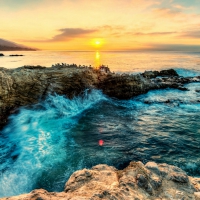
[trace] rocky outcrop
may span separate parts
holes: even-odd
[[[25,55],[17,54],[12,54],[8,56],[13,57],[23,56]]]
[[[98,82],[98,73],[96,73],[90,68],[70,66],[64,67],[58,67],[47,68],[39,66],[31,67],[33,66],[26,66],[24,67],[10,70],[3,68],[0,69],[0,125],[4,125],[7,120],[7,116],[11,113],[15,112],[16,109],[21,106],[30,105],[36,103],[45,97],[49,93],[55,93],[65,95],[71,98],[74,96],[79,94],[87,88],[94,88],[96,83]]]
[[[65,186],[64,191],[59,193],[53,192],[48,192],[42,189],[35,190],[28,194],[24,194],[19,196],[7,198],[2,198],[2,200],[50,200],[91,200],[177,200],[182,199],[189,200],[198,200],[200,195],[200,178],[193,178],[188,176],[184,171],[177,167],[165,164],[157,164],[153,162],[149,162],[145,165],[140,162],[131,162],[128,167],[123,170],[118,170],[113,167],[105,165],[99,165],[95,166],[91,169],[85,169],[77,171],[71,175]]]
[[[175,70],[171,69],[167,70],[163,70],[159,72],[160,71],[146,71],[143,73],[142,74],[143,77],[148,78],[155,78],[159,76],[168,76],[166,77],[171,76],[178,76],[177,72]]]
[[[48,93],[55,93],[65,95],[70,98],[72,98],[87,89],[93,89],[91,88],[101,89],[106,95],[120,99],[128,99],[134,96],[145,93],[153,89],[158,89],[170,87],[171,88],[176,88],[182,90],[188,90],[184,86],[185,83],[200,81],[200,77],[188,78],[179,77],[173,69],[160,71],[146,72],[142,74],[135,75],[121,74],[123,75],[111,73],[108,67],[101,66],[98,70],[91,67],[80,66],[74,65],[58,64],[50,68],[38,66],[26,66],[15,69],[0,68],[0,126],[3,126],[7,121],[8,116],[21,106],[30,105],[36,103],[45,97]]]
[[[16,111],[19,107],[33,104],[45,98],[48,93],[55,93],[65,95],[70,98],[80,94],[86,89],[100,89],[107,95],[120,99],[127,99],[140,94],[143,94],[153,89],[174,88],[181,90],[187,90],[183,84],[194,82],[200,82],[200,77],[179,77],[177,73],[173,70],[164,70],[159,72],[155,71],[136,75],[120,74],[111,73],[107,67],[102,67],[98,70],[90,67],[60,64],[49,68],[38,66],[25,66],[21,68],[13,69],[0,68],[0,125],[4,125],[7,121],[7,117]],[[98,165],[90,169],[85,169],[75,172],[66,183],[64,191],[60,193],[48,192],[42,189],[32,191],[30,194],[26,194],[16,197],[6,198],[10,200],[21,199],[25,200],[31,199],[36,200],[57,199],[84,200],[88,199],[95,200],[106,199],[121,200],[140,199],[138,200],[147,199],[200,199],[200,179],[196,178],[188,177],[186,173],[177,167],[164,164],[148,163],[144,165],[140,162],[131,162],[129,166],[123,170],[118,170],[113,167],[105,165]]]
[[[115,74],[109,74],[98,84],[98,88],[102,89],[102,91],[106,94],[111,97],[114,97],[120,99],[128,99],[135,96],[146,93],[150,90],[157,89],[173,88],[185,91],[189,89],[184,87],[184,84],[194,82],[198,82],[200,81],[200,77],[179,77],[175,71],[171,74],[171,73],[167,75],[167,70],[164,70],[160,72],[154,71],[156,72],[146,72],[142,74],[135,75],[121,74],[123,75]],[[161,76],[162,73],[162,78]]]

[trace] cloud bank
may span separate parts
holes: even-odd
[[[88,35],[89,34],[96,32],[98,30],[93,29],[89,29],[75,28],[63,28],[65,29],[60,29],[57,31],[62,32],[60,34],[56,35],[51,39],[49,41],[55,42],[60,41],[65,41],[70,40],[76,38],[77,38]]]

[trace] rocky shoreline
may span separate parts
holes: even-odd
[[[95,166],[91,169],[85,169],[74,172],[66,183],[63,192],[58,193],[54,192],[47,192],[46,190],[40,189],[35,190],[30,193],[8,198],[1,198],[1,200],[72,200],[200,200],[200,178],[189,177],[184,171],[177,167],[165,164],[157,164],[153,162],[149,162],[145,165],[140,162],[131,162],[128,167],[122,170],[117,170],[116,168],[105,165],[99,165]]]
[[[100,89],[102,92],[110,97],[121,99],[128,99],[138,95],[146,93],[151,90],[156,89],[173,88],[185,91],[189,89],[183,86],[188,83],[196,82],[200,82],[200,76],[194,77],[179,77],[175,70],[150,71],[135,75],[125,74],[119,74],[111,73],[108,67],[102,66],[97,70],[91,67],[72,65],[58,64],[50,68],[39,66],[26,66],[15,69],[0,68],[0,126],[2,127],[7,123],[9,115],[15,113],[22,106],[32,105],[44,99],[47,95],[56,93],[71,98],[79,95],[87,89]],[[42,189],[32,191],[31,193],[9,198],[2,198],[11,200],[20,199],[26,200],[30,199],[39,200],[53,199],[90,200],[111,199],[116,200],[121,199],[128,200],[133,199],[137,200],[146,199],[200,199],[200,178],[189,177],[184,171],[177,167],[164,164],[158,164],[151,162],[144,165],[140,162],[131,162],[129,166],[123,170],[118,170],[113,167],[105,165],[98,165],[90,169],[85,169],[75,172],[66,183],[64,192],[59,193],[53,192],[48,192]]]
[[[91,67],[72,65],[58,64],[50,68],[38,66],[26,66],[15,69],[0,68],[0,127],[3,127],[7,122],[9,115],[15,112],[20,107],[34,104],[46,97],[46,95],[55,93],[67,96],[69,99],[82,93],[86,89],[99,89],[108,96],[120,99],[129,99],[135,96],[146,93],[150,90],[156,89],[173,88],[181,90],[188,90],[184,86],[184,84],[194,82],[200,82],[200,77],[188,77],[186,78],[178,76],[175,70],[171,69],[170,70],[154,71],[145,72],[141,74],[134,75],[124,74],[119,74],[111,73],[109,69],[103,66],[99,69],[95,69]]]

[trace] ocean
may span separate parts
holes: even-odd
[[[15,195],[28,192],[37,188],[43,188],[49,191],[63,191],[65,183],[73,172],[79,169],[88,168],[101,163],[112,165],[119,169],[123,169],[131,160],[146,162],[151,161],[176,165],[186,171],[190,175],[200,177],[200,93],[200,83],[186,84],[188,91],[181,91],[174,89],[155,90],[128,100],[113,99],[103,94],[100,90],[85,91],[84,95],[69,99],[63,96],[55,95],[46,96],[46,99],[30,107],[22,107],[18,113],[10,116],[9,122],[0,133],[0,197]],[[90,65],[96,67],[101,64],[108,65],[111,70],[117,73],[138,73],[147,70],[157,70],[173,68],[182,76],[193,76],[200,75],[200,53],[176,52],[55,52],[40,51],[36,52],[4,52],[5,56],[0,58],[0,67],[13,68],[25,65],[40,65],[49,67],[56,63],[74,63],[82,65]],[[25,57],[9,57],[9,54],[17,54],[25,54]]]
[[[50,67],[54,64],[59,63],[65,63],[70,64],[74,63],[78,65],[83,65],[97,67],[102,64],[107,66],[108,65],[111,71],[118,73],[124,73],[122,72],[131,73],[136,73],[143,72],[146,70],[157,70],[173,68],[179,69],[183,69],[200,72],[200,52],[168,52],[164,51],[156,52],[158,51],[152,52],[102,52],[98,51],[94,52],[81,52],[59,51],[19,51],[21,52],[11,51],[7,52],[3,52],[5,56],[0,58],[0,67],[11,68],[15,68],[20,67],[26,65],[39,65],[43,66]],[[21,54],[25,56],[19,57],[8,57],[12,54]]]

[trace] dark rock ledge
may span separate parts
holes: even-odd
[[[160,71],[161,72],[155,71],[145,72],[142,74],[133,75],[123,74],[122,75],[113,73],[106,67],[102,66],[99,70],[83,66],[78,67],[75,64],[71,65],[59,64],[49,68],[38,66],[26,66],[15,69],[0,68],[0,126],[2,127],[7,121],[7,117],[14,112],[21,106],[30,105],[36,103],[45,97],[48,93],[56,93],[61,95],[65,95],[70,98],[72,98],[86,89],[94,89],[92,88],[100,89],[108,96],[120,99],[127,99],[147,92],[154,89],[175,88],[182,90],[187,90],[184,86],[184,84],[194,82],[200,82],[200,77],[189,77],[187,78],[179,77],[177,73],[173,69]]]
[[[64,191],[59,193],[53,192],[48,192],[43,189],[34,190],[30,193],[8,198],[3,198],[0,200],[200,200],[200,178],[193,178],[188,176],[184,171],[177,167],[165,164],[157,164],[153,162],[149,162],[145,165],[140,162],[131,162],[128,167],[122,170],[118,170],[113,167],[105,165],[99,165],[95,166],[91,169],[85,169],[74,172],[65,185]]]

